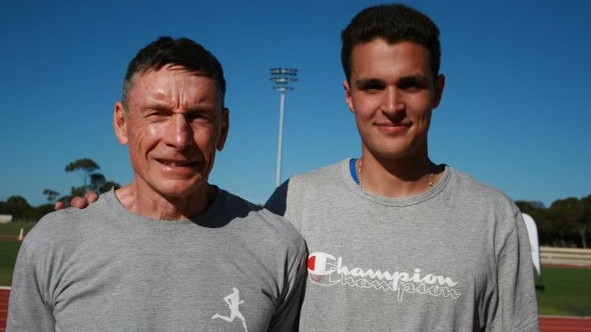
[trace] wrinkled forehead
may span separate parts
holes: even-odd
[[[138,92],[142,95],[152,92],[154,89],[165,90],[174,90],[178,93],[182,90],[183,94],[190,95],[198,92],[194,90],[213,92],[218,103],[223,107],[223,100],[224,96],[219,83],[210,75],[204,72],[191,70],[181,66],[171,65],[166,65],[160,68],[153,68],[134,74],[130,80],[128,88],[129,93],[133,95],[132,91]]]

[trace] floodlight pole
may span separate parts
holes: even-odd
[[[280,105],[279,128],[276,175],[276,187],[278,187],[281,183],[282,149],[283,151],[283,138],[284,116],[285,106],[286,92],[294,89],[290,84],[297,81],[297,69],[289,68],[271,68],[270,71],[271,76],[270,80],[274,83],[273,89],[280,92]]]
[[[280,186],[281,180],[282,159],[283,143],[283,138],[284,116],[284,112],[286,95],[286,91],[280,91],[280,111],[279,120],[278,143],[277,153],[276,176],[276,187]]]

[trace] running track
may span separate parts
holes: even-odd
[[[571,318],[563,317],[545,316],[541,318],[541,332],[591,332],[591,318]],[[8,301],[10,290],[6,288],[0,288],[0,332],[5,332],[6,321],[8,308]]]

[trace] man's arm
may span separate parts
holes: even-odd
[[[25,239],[19,252],[15,266],[13,277],[12,287],[10,295],[7,325],[7,331],[11,332],[24,331],[22,332],[37,331],[55,331],[55,322],[52,311],[43,296],[42,291],[45,285],[42,284],[43,276],[38,275],[39,269],[34,265],[38,258],[34,253],[30,252],[29,239]]]
[[[286,289],[283,293],[282,301],[277,306],[268,331],[275,331],[279,332],[288,331],[299,331],[299,322],[300,312],[304,296],[305,286],[307,275],[307,262],[308,252],[305,243],[302,238],[300,246],[292,259],[287,271]]]
[[[501,312],[498,314],[503,317],[495,317],[496,325],[502,325],[500,330],[505,331],[539,331],[539,320],[537,299],[534,281],[534,274],[529,241],[526,226],[521,214],[518,212],[515,216],[515,229],[508,237],[505,244],[498,261],[498,280],[499,293],[501,304]]]

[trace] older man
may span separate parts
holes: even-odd
[[[221,65],[211,53],[192,40],[163,37],[143,48],[130,63],[125,78],[122,101],[115,104],[114,127],[120,143],[128,146],[135,177],[130,184],[102,195],[97,202],[85,209],[65,209],[46,215],[28,235],[18,255],[10,301],[8,331],[283,331],[296,330],[304,283],[306,251],[304,241],[294,227],[283,219],[207,182],[217,151],[224,147],[229,127],[229,111],[224,106],[225,82]]]

